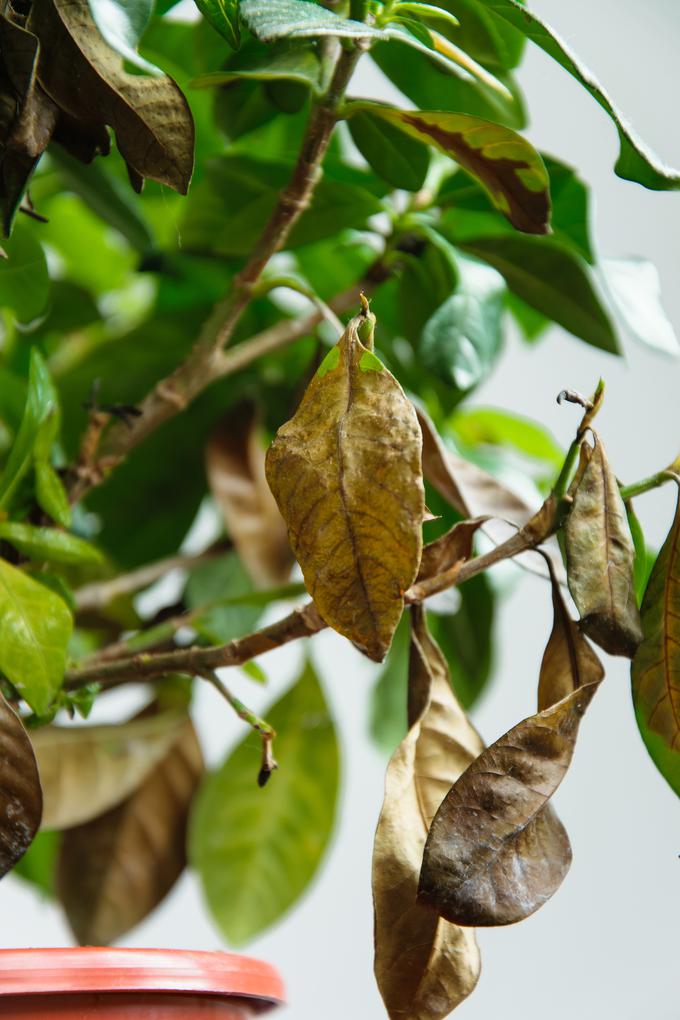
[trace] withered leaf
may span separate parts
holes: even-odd
[[[293,560],[286,527],[265,478],[264,464],[265,454],[254,406],[249,403],[237,407],[224,417],[211,436],[206,447],[206,463],[209,485],[239,555],[254,582],[261,586],[283,585],[289,578]]]
[[[168,76],[152,77],[130,74],[124,70],[122,58],[104,40],[94,23],[87,0],[34,0],[27,25],[42,43],[37,77],[43,89],[68,116],[93,127],[108,125],[113,128],[121,154],[136,174],[167,185],[186,194],[193,167],[194,125],[186,100],[176,84]]]
[[[519,723],[481,754],[456,782],[438,810],[427,838],[419,887],[419,900],[435,908],[441,916],[459,925],[492,926],[514,923],[533,913],[558,889],[571,864],[571,850],[567,834],[548,801],[561,782],[571,761],[580,721],[600,682],[580,687],[552,706]]]
[[[166,712],[143,717],[118,725],[88,726],[49,726],[35,731],[32,735],[33,748],[37,759],[43,793],[43,826],[52,829],[61,829],[79,825],[103,814],[128,797],[144,780],[177,740],[184,718],[179,712]]]
[[[36,762],[30,740],[19,717],[0,694],[0,760],[2,764],[0,771],[0,877],[6,874],[25,853],[37,832],[41,821],[42,807],[42,795]]]
[[[554,618],[552,630],[543,655],[540,671],[538,691],[538,711],[549,708],[579,687],[600,682],[604,675],[604,670],[594,651],[569,613],[558,584],[551,571],[552,595]]]
[[[641,612],[643,637],[632,663],[633,698],[637,714],[648,729],[662,737],[667,746],[674,751],[680,750],[680,495],[673,524],[655,563],[644,595]]]
[[[479,517],[471,520],[461,521],[456,524],[447,532],[434,541],[424,546],[417,581],[422,580],[443,572],[460,563],[464,562],[470,558],[472,554],[474,535],[481,526],[488,521],[488,517]]]
[[[307,389],[295,416],[280,428],[266,458],[266,476],[288,528],[291,545],[301,567],[308,590],[325,622],[355,643],[369,657],[380,662],[387,651],[403,609],[403,595],[416,577],[421,554],[424,495],[421,468],[421,435],[415,411],[396,380],[359,338],[370,320],[361,315],[352,319],[337,345],[327,355]]]
[[[580,482],[573,493],[573,503],[564,526],[569,588],[581,617],[581,626],[585,633],[610,654],[632,657],[642,637],[634,584],[635,551],[617,481],[607,460],[602,441],[595,434],[595,441]]]
[[[375,976],[391,1020],[441,1020],[472,992],[478,978],[480,965],[479,954],[473,931],[451,924],[417,901],[418,879],[427,832],[440,803],[453,782],[482,749],[482,742],[454,697],[444,657],[428,631],[422,607],[411,608],[412,632],[409,672],[409,732],[395,752],[387,769],[384,801],[375,837],[372,878],[375,916]]]
[[[423,470],[425,478],[454,508],[466,518],[489,517],[482,529],[497,546],[516,533],[516,526],[523,526],[533,517],[534,509],[513,491],[477,465],[459,456],[443,442],[430,418],[420,407],[416,409],[423,436]],[[558,544],[554,538],[549,538],[542,547],[549,557],[556,577],[561,584],[567,581]],[[534,572],[548,577],[547,567],[543,557],[533,552],[527,552],[515,557],[513,561]]]
[[[185,838],[189,808],[203,770],[202,755],[192,723],[187,719],[171,749],[133,794],[118,806],[88,823],[67,830],[62,838],[57,869],[57,892],[75,936],[80,944],[107,945],[118,939],[147,916],[171,889],[186,865]]]

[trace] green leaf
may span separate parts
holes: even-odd
[[[443,379],[464,392],[474,388],[487,376],[501,350],[505,284],[500,274],[481,263],[463,257],[458,260],[460,279],[456,290],[432,315],[424,327],[420,345],[420,352],[424,364]]]
[[[297,683],[264,715],[277,732],[275,751],[280,767],[264,789],[257,789],[256,778],[260,764],[260,741],[256,734],[248,734],[217,771],[207,777],[196,799],[190,825],[188,857],[200,876],[208,905],[220,929],[231,944],[241,946],[277,921],[304,892],[318,869],[329,842],[334,823],[339,781],[339,752],[333,724],[320,684],[311,665],[307,665]]]
[[[137,47],[153,13],[154,0],[88,0],[93,19],[99,31],[108,44],[127,61],[145,72],[158,75],[162,73],[152,64],[142,58],[137,51]]]
[[[654,553],[648,548],[640,521],[635,512],[631,500],[626,505],[626,515],[635,551],[634,572],[634,584],[638,605],[641,604],[656,557]]]
[[[590,237],[589,190],[573,168],[553,158],[544,155],[543,159],[549,175],[552,206],[551,224],[554,235],[557,239],[572,245],[577,252],[590,263],[595,262]]]
[[[423,185],[430,161],[427,147],[421,143],[410,138],[387,122],[367,112],[358,114],[350,120],[349,125],[352,138],[361,153],[373,170],[394,187],[417,192]]]
[[[330,36],[355,39],[386,38],[384,31],[351,19],[345,19],[331,11],[307,0],[241,0],[240,9],[242,17],[255,36],[263,42],[271,42],[278,39],[311,38]]]
[[[65,564],[102,563],[104,558],[101,552],[89,542],[74,535],[56,529],[6,521],[0,521],[0,538],[6,541],[19,551],[31,559]]]
[[[239,0],[196,0],[196,5],[202,14],[212,26],[229,44],[235,50],[239,48],[240,42],[239,7]]]
[[[615,168],[616,174],[624,179],[635,181],[652,190],[675,190],[680,188],[680,172],[665,166],[637,135],[629,124],[618,111],[607,94],[590,71],[584,66],[570,49],[549,26],[517,0],[476,0],[479,4],[523,33],[571,74],[583,86],[614,121],[619,135],[620,153]]]
[[[298,82],[317,91],[320,83],[321,67],[318,57],[313,49],[307,48],[287,49],[277,53],[256,54],[253,59],[241,66],[230,63],[227,69],[198,76],[192,83],[193,88],[201,88],[222,86],[242,79],[269,82],[284,80]]]
[[[452,614],[427,613],[429,629],[441,649],[448,663],[454,692],[464,708],[469,709],[476,703],[485,689],[493,674],[493,652],[495,645],[493,630],[495,603],[494,592],[485,574],[473,578],[460,588],[461,601],[459,609]]]
[[[155,247],[154,237],[141,209],[141,202],[132,190],[104,169],[100,161],[85,165],[71,156],[61,147],[55,146],[50,151],[50,156],[67,188],[75,192],[99,218],[119,232],[136,251],[144,255]]]
[[[518,89],[514,82],[503,74],[499,79],[504,87],[504,91],[463,73],[453,65],[446,67],[432,60],[432,54],[398,47],[386,42],[378,42],[370,51],[371,58],[385,75],[420,109],[441,109],[446,111],[465,113],[504,124],[515,129],[525,127],[526,119],[523,103]]]
[[[35,462],[35,496],[40,508],[57,523],[65,527],[69,527],[71,523],[71,510],[69,500],[63,484],[58,474],[47,460],[41,460]]]
[[[410,627],[406,612],[402,617],[394,636],[390,650],[371,694],[370,705],[370,733],[375,744],[387,754],[391,754],[407,732],[407,694],[409,663]]]
[[[32,885],[43,894],[50,898],[54,898],[55,872],[60,840],[60,834],[55,831],[45,830],[40,830],[35,837],[27,851],[14,866],[11,874]]]
[[[398,15],[406,11],[426,20],[430,20],[443,21],[457,28],[460,24],[459,19],[449,11],[442,7],[435,6],[427,3],[413,2],[410,0],[401,0],[394,9]]]
[[[42,247],[27,227],[18,225],[13,230],[12,237],[3,241],[3,247],[8,258],[0,258],[0,305],[12,310],[20,322],[28,322],[36,318],[45,308],[49,292],[49,279],[46,261]]]
[[[504,410],[488,408],[464,408],[456,411],[449,423],[457,441],[464,446],[476,446],[483,444],[498,446],[508,446],[534,460],[542,461],[559,470],[563,464],[564,452],[551,435],[544,427],[531,420]]]
[[[489,11],[476,0],[442,0],[441,5],[454,12],[460,20],[460,26],[450,33],[460,47],[481,63],[495,70],[509,70],[520,64],[526,41],[524,35]]]
[[[658,271],[651,262],[640,258],[605,258],[600,264],[603,270],[605,285],[613,304],[616,317],[633,338],[642,344],[675,357],[680,353],[680,346],[676,332],[661,303],[661,289]]]
[[[589,344],[611,353],[619,353],[617,337],[608,313],[597,293],[590,269],[583,259],[551,238],[535,238],[517,235],[503,236],[474,239],[462,245],[465,250],[495,267],[505,278],[509,288],[528,304]]]
[[[192,621],[192,625],[200,635],[213,644],[222,644],[248,633],[254,629],[262,613],[262,603],[258,603],[251,578],[235,553],[231,552],[223,557],[201,564],[192,571],[186,587],[185,596],[188,609],[198,610],[207,605],[211,606]],[[253,604],[218,604],[223,600],[235,599],[253,593]]]
[[[18,485],[29,469],[34,453],[34,449],[41,431],[58,411],[57,397],[45,363],[37,348],[32,347],[30,357],[29,380],[26,402],[21,423],[0,480],[0,509],[6,509],[10,504]]]
[[[0,560],[0,668],[29,706],[39,715],[46,714],[53,698],[61,686],[66,663],[66,650],[72,627],[71,615],[62,599],[30,577],[4,560]]]
[[[369,111],[375,116],[380,117],[411,136],[434,146],[455,160],[482,184],[494,204],[518,230],[536,234],[547,234],[550,209],[549,179],[540,155],[526,140],[508,128],[463,114],[419,111],[406,111],[370,103],[352,103],[348,108],[348,115]]]

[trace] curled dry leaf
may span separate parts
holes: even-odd
[[[419,900],[436,909],[441,916],[459,925],[494,926],[518,922],[535,911],[558,889],[571,864],[571,850],[567,834],[548,801],[562,780],[571,761],[580,721],[600,681],[576,689],[551,707],[519,723],[481,754],[456,782],[438,810],[427,838],[419,887]]]
[[[600,682],[604,675],[604,670],[596,654],[570,615],[557,582],[551,570],[552,595],[554,618],[552,630],[541,662],[538,691],[538,706],[539,712],[549,708],[579,687]]]
[[[564,526],[569,588],[581,617],[581,626],[585,633],[610,654],[632,657],[642,637],[634,584],[635,551],[617,481],[607,460],[602,441],[595,435],[595,442],[578,485],[573,494],[573,503]]]
[[[186,100],[174,82],[167,76],[150,77],[130,74],[124,70],[122,58],[105,41],[95,25],[87,0],[33,0],[27,26],[41,42],[41,52],[38,67],[38,79],[42,88],[72,122],[83,123],[89,131],[109,125],[114,129],[119,149],[131,171],[131,179],[138,189],[146,178],[165,184],[182,193],[187,191],[193,167],[194,125]]]
[[[133,794],[116,807],[86,824],[66,830],[62,840],[57,867],[57,893],[79,944],[108,945],[144,919],[167,894],[181,874],[186,864],[185,839],[189,807],[203,771],[203,760],[194,727],[187,717],[171,749]]]
[[[280,428],[266,458],[266,477],[286,522],[292,546],[317,609],[325,622],[355,643],[371,659],[382,661],[402,613],[404,593],[416,577],[421,555],[424,496],[421,467],[421,435],[414,409],[398,383],[372,351],[372,319],[361,315],[352,319],[337,345],[327,355],[307,389],[295,416]]]
[[[37,759],[44,799],[42,826],[51,829],[63,829],[81,824],[99,816],[124,800],[139,786],[177,740],[179,732],[185,722],[181,712],[167,712],[132,720],[121,725],[89,726],[48,726],[32,733],[33,748]]]
[[[42,795],[37,766],[30,740],[20,719],[4,698],[0,694],[0,760],[2,764],[0,771],[0,877],[4,876],[25,853],[37,832],[41,821],[42,807]]]
[[[457,777],[481,751],[483,744],[454,697],[444,657],[428,632],[422,607],[413,607],[411,648],[409,668],[409,732],[392,757],[386,774],[385,797],[376,833],[373,861],[373,888],[375,919],[375,974],[391,1020],[441,1020],[472,992],[479,975],[479,953],[473,932],[451,924],[417,901],[418,878],[427,832],[441,800]]]
[[[254,406],[245,404],[234,409],[221,421],[209,440],[206,449],[206,466],[210,488],[241,559],[255,583],[262,586],[280,585],[288,580],[293,561],[285,524],[265,479],[264,464],[265,454]]]
[[[471,558],[474,535],[481,526],[488,521],[488,517],[479,517],[474,519],[457,523],[447,532],[434,541],[424,546],[417,581],[420,581],[450,569]]]
[[[486,471],[456,454],[444,444],[430,418],[420,407],[416,409],[423,436],[423,470],[426,480],[465,518],[489,517],[482,529],[497,546],[516,533],[516,526],[524,526],[534,515],[534,508]],[[550,558],[555,575],[560,583],[567,582],[559,547],[553,537],[542,546]],[[547,569],[544,558],[530,551],[515,557],[513,561],[534,572],[547,576]]]
[[[660,736],[671,751],[680,751],[680,494],[672,527],[653,568],[642,603],[642,629],[644,637],[636,652],[632,665],[633,698],[638,720],[645,728]]]

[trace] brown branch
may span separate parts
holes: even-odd
[[[309,204],[321,174],[321,165],[339,116],[338,109],[357,63],[366,47],[365,41],[358,40],[351,49],[342,49],[327,91],[313,108],[292,176],[280,195],[276,206],[245,266],[234,279],[227,295],[219,302],[206,322],[193,349],[185,361],[167,377],[159,381],[139,405],[140,414],[132,424],[115,423],[99,445],[99,463],[108,472],[114,469],[133,448],[164,422],[183,410],[212,382],[235,369],[233,359],[225,365],[222,349],[230,339],[242,314],[250,302],[254,288],[271,257],[284,246],[291,231]],[[91,477],[76,477],[71,492],[72,501],[80,500],[99,479],[94,472]],[[242,367],[245,362],[233,351],[237,366]]]

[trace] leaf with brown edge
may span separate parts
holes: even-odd
[[[209,485],[241,560],[255,583],[261,586],[281,585],[289,579],[293,560],[286,527],[265,478],[264,464],[265,452],[254,405],[242,404],[229,412],[220,422],[208,441],[206,449],[206,466]]]
[[[427,832],[440,803],[452,783],[481,751],[483,744],[454,696],[444,657],[428,631],[422,607],[411,608],[412,631],[409,670],[409,732],[394,753],[387,770],[384,801],[375,837],[372,878],[375,916],[375,975],[388,1013],[392,1020],[442,1020],[472,992],[479,975],[480,961],[474,933],[447,922],[417,901],[418,879]]]
[[[29,737],[19,717],[10,706],[4,697],[0,694],[0,760],[2,764],[0,771],[0,877],[4,876],[17,862],[29,847],[40,826],[42,811],[42,794],[36,761]]]
[[[423,436],[423,470],[426,480],[460,513],[467,518],[489,517],[482,526],[484,533],[497,545],[516,534],[517,529],[530,521],[535,511],[527,502],[479,466],[459,456],[444,443],[426,412],[418,406],[417,413]],[[549,538],[543,545],[543,549],[548,555],[559,583],[566,583],[566,577],[558,544],[554,538]],[[549,576],[545,561],[539,554],[528,552],[515,557],[513,561],[533,572],[545,577]]]
[[[32,733],[33,748],[37,759],[43,793],[43,828],[62,829],[80,825],[104,813],[131,795],[175,743],[184,721],[180,712],[166,712],[138,718],[119,725],[85,726],[47,726]]]
[[[642,637],[634,584],[635,551],[616,477],[610,467],[601,440],[594,432],[595,441],[580,481],[573,493],[573,502],[564,527],[569,588],[581,617],[580,626],[589,637],[611,654],[632,657]]]
[[[352,318],[338,344],[328,353],[308,387],[294,417],[280,428],[266,457],[266,477],[287,525],[291,545],[300,565],[308,589],[323,620],[377,662],[384,658],[403,610],[403,595],[416,577],[421,556],[424,497],[421,464],[421,435],[414,408],[393,376],[388,371],[361,337],[372,330],[373,316]]]
[[[644,736],[646,730],[661,737],[670,752],[680,752],[680,494],[673,524],[654,565],[643,599],[641,614],[643,639],[636,652],[631,668],[633,698],[637,719]],[[661,760],[655,755],[654,760],[669,781]]]
[[[538,691],[538,711],[549,708],[579,687],[600,682],[604,675],[604,670],[596,654],[569,613],[559,586],[550,567],[551,573],[552,595],[554,618],[552,630],[541,662]]]
[[[449,921],[462,925],[493,926],[510,924],[529,916],[551,897],[563,881],[571,862],[570,840],[548,801],[565,775],[573,755],[579,723],[600,682],[596,682],[577,689],[551,707],[525,719],[485,750],[466,770],[447,795],[433,821],[425,848],[418,897]]]
[[[87,0],[33,0],[27,26],[42,43],[37,75],[41,86],[66,115],[92,127],[108,125],[114,129],[119,150],[138,181],[147,178],[166,185],[182,193],[187,191],[193,168],[194,126],[187,102],[176,84],[167,76],[150,77],[130,74],[124,70],[122,58],[104,40],[94,23]]]
[[[382,119],[420,141],[432,145],[453,159],[482,185],[495,207],[520,231],[532,234],[546,234],[550,232],[550,185],[547,171],[540,155],[528,141],[509,128],[465,114],[436,111],[407,111],[374,103],[361,102],[348,104],[348,117],[355,112]]]
[[[140,922],[161,902],[184,870],[186,861],[185,840],[188,815],[192,799],[203,771],[203,760],[193,725],[188,717],[172,748],[135,792],[118,806],[86,824],[67,830],[62,838],[57,869],[57,893],[74,934],[80,945],[107,945],[118,939]]]

